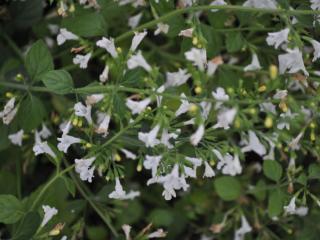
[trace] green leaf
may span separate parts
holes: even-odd
[[[30,212],[28,212],[24,218],[22,220],[19,225],[17,230],[14,235],[12,239],[15,240],[21,240],[32,239],[41,223],[41,219],[38,213],[34,211]]]
[[[19,109],[18,116],[18,120],[20,125],[25,131],[29,131],[34,129],[38,127],[42,122],[46,114],[46,111],[44,106],[41,100],[35,96],[34,95],[30,95],[25,99],[21,102]]]
[[[172,212],[166,209],[154,209],[150,214],[148,218],[148,221],[152,222],[155,226],[169,226],[174,223],[174,218]]]
[[[0,195],[0,221],[1,223],[10,224],[16,223],[23,215],[24,214],[22,205],[21,203],[15,196],[11,195]]]
[[[75,34],[82,37],[88,37],[101,36],[106,34],[107,25],[102,15],[96,12],[92,13],[84,12],[84,13],[73,16],[66,18],[64,18],[62,22],[62,26],[70,31]]]
[[[268,213],[270,217],[274,217],[279,215],[282,212],[284,204],[285,195],[280,190],[276,190],[271,192],[270,193],[268,201]]]
[[[265,160],[263,163],[263,172],[266,177],[277,182],[278,181],[279,181],[282,175],[283,170],[281,165],[276,161],[272,160]]]
[[[74,182],[72,181],[73,180],[67,177],[62,177],[64,181],[66,188],[70,194],[74,197],[75,197],[76,189]]]
[[[319,164],[311,164],[308,169],[308,172],[309,178],[314,179],[320,179],[320,168]]]
[[[37,40],[39,41],[35,42],[27,53],[25,63],[27,71],[29,74],[31,79],[34,80],[40,80],[42,74],[54,69],[54,66],[52,56],[44,42],[41,40]]]
[[[43,75],[42,80],[44,84],[48,89],[57,94],[66,94],[71,92],[73,88],[73,81],[71,76],[67,71],[63,70],[52,70]]]
[[[263,201],[266,197],[266,185],[264,181],[263,180],[259,180],[255,187],[253,188],[251,192],[252,192],[252,193],[259,201]]]
[[[223,177],[216,178],[214,182],[215,190],[216,188],[217,193],[223,200],[230,201],[237,199],[241,194],[241,186],[239,182],[235,177],[227,176],[221,176]]]
[[[242,36],[241,33],[237,32],[227,33],[226,43],[226,47],[228,51],[228,52],[232,53],[241,50],[244,45],[244,41]]]

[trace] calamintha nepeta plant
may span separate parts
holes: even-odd
[[[3,108],[0,114],[1,156],[10,158],[2,163],[1,181],[12,181],[14,189],[0,186],[3,192],[0,196],[0,222],[7,224],[1,228],[6,239],[148,239],[157,238],[180,239],[317,239],[318,227],[313,223],[319,216],[320,141],[317,137],[319,133],[319,73],[320,44],[317,40],[319,26],[320,2],[316,0],[307,1],[271,0],[223,1],[189,0],[118,0],[42,1],[31,0],[43,4],[39,9],[28,9],[31,3],[13,2],[4,4],[1,15],[3,48],[8,48],[1,60],[1,88]],[[25,13],[40,11],[37,20],[27,15],[28,20],[39,25],[28,26],[29,22],[19,19],[21,7]],[[21,41],[14,34],[21,29],[33,32],[28,42]],[[121,227],[125,236],[118,236]]]

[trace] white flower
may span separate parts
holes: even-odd
[[[79,102],[74,105],[74,106],[75,115],[78,116],[83,117],[87,120],[88,124],[92,124],[91,112],[92,106],[90,105],[84,106],[86,105],[84,105],[80,102]]]
[[[271,139],[267,137],[263,137],[268,141],[270,148],[269,146],[269,150],[268,154],[263,157],[264,160],[275,160],[275,155],[274,151],[276,144],[273,142],[276,141],[277,136],[276,136]]]
[[[196,175],[196,168],[192,168],[187,166],[184,166],[184,172],[187,178],[188,177],[194,178],[198,177]]]
[[[189,51],[184,53],[186,54],[185,55],[186,59],[190,61],[202,71],[203,71],[207,62],[206,49],[201,49],[193,48]]]
[[[262,144],[257,136],[254,131],[249,130],[249,141],[244,148],[243,146],[241,150],[243,153],[252,151],[256,152],[259,156],[262,156],[266,154],[266,149],[264,145]]]
[[[103,101],[104,95],[105,94],[94,94],[90,95],[86,97],[86,101],[85,101],[87,105],[93,105],[101,101],[102,99]]]
[[[312,61],[314,62],[315,61],[319,58],[320,58],[320,42],[316,41],[317,40],[312,40],[311,42],[313,46],[314,50],[314,56]]]
[[[171,137],[172,139],[176,139],[178,136],[178,134],[174,133],[168,133],[168,129],[163,129],[160,142],[166,146],[170,149],[174,148],[173,147],[173,146],[170,142]]]
[[[16,108],[15,108],[2,118],[3,119],[3,123],[6,125],[9,125],[12,121],[16,115],[16,114],[18,110],[17,106]]]
[[[180,176],[179,178],[179,167],[176,163],[171,171],[172,172],[160,178],[156,181],[163,184],[164,190],[162,194],[167,201],[172,199],[172,197],[176,197],[176,193],[175,190],[178,190],[182,188],[185,192],[187,190],[189,186],[186,182],[185,180],[185,176]]]
[[[128,26],[132,28],[133,29],[137,27],[138,26],[142,16],[142,13],[138,13],[138,14],[133,16],[128,19]]]
[[[40,132],[39,131],[39,136],[44,139],[45,139],[49,138],[52,134],[50,130],[46,127],[46,125],[42,123],[42,128]]]
[[[304,134],[304,131],[303,131],[299,133],[289,144],[290,149],[294,150],[298,150],[300,149],[300,145],[299,143],[302,138]]]
[[[287,49],[287,52],[289,53],[279,55],[278,57],[279,63],[279,70],[280,74],[284,74],[287,69],[288,71],[288,73],[296,73],[300,70],[302,70],[305,75],[308,76],[309,76],[309,74],[306,69],[304,65],[302,54],[302,52],[297,48],[293,49]]]
[[[277,3],[273,0],[266,0],[260,1],[262,0],[248,0],[242,5],[246,7],[261,8],[265,8],[276,9],[277,7]]]
[[[166,75],[166,81],[165,86],[168,87],[174,87],[179,86],[187,82],[187,81],[191,76],[191,74],[187,73],[187,70],[185,69],[179,69],[178,72],[167,72]]]
[[[253,54],[252,57],[252,62],[244,68],[244,71],[253,71],[261,69],[261,67],[259,61],[259,60],[256,54]]]
[[[71,145],[76,143],[80,143],[81,141],[81,139],[79,138],[75,138],[77,137],[70,136],[66,134],[63,134],[61,138],[57,138],[59,142],[57,148],[58,146],[59,151],[64,151],[62,152],[67,153],[67,151],[70,146]]]
[[[217,150],[215,149],[213,149],[214,154],[216,155],[219,160],[217,167],[218,170],[222,169],[222,173],[228,175],[234,176],[242,173],[242,167],[238,156],[236,153],[234,157],[228,153],[224,156]]]
[[[159,107],[161,104],[163,96],[160,94],[164,92],[166,88],[165,89],[165,85],[161,85],[157,90],[156,88],[156,93],[159,93],[157,94],[156,95],[157,106]]]
[[[201,114],[202,118],[207,119],[210,113],[210,111],[212,107],[212,103],[210,102],[202,101],[201,103],[200,101],[201,110]]]
[[[3,111],[0,112],[0,118],[2,118],[4,124],[7,125],[12,121],[15,116],[17,112],[17,108],[18,107],[14,108],[15,104],[15,98],[11,98],[6,104],[4,107]]]
[[[131,227],[132,226],[126,224],[122,225],[122,228],[125,234],[126,240],[131,240],[130,234],[131,228]]]
[[[286,90],[281,90],[277,89],[277,91],[275,95],[274,94],[273,99],[283,100],[283,99],[287,97],[288,93],[288,91]]]
[[[112,38],[109,39],[104,37],[102,39],[96,42],[96,44],[97,46],[105,49],[113,58],[117,58],[118,56],[118,54],[115,46],[114,39]]]
[[[75,159],[75,171],[80,175],[80,179],[83,181],[87,181],[91,183],[94,176],[95,165],[91,167],[92,163],[95,161],[95,157],[91,157],[93,158],[83,159]]]
[[[134,37],[133,37],[130,49],[133,53],[137,48],[138,46],[147,34],[147,31],[142,31],[144,32],[134,32]]]
[[[57,36],[57,43],[58,45],[62,45],[66,40],[77,40],[80,38],[74,34],[73,33],[68,31],[67,29],[63,28],[59,30],[61,31],[60,32]]]
[[[220,56],[216,56],[207,63],[207,75],[210,76],[214,75],[219,66],[224,63],[223,58]]]
[[[196,132],[190,137],[190,141],[193,146],[197,146],[201,140],[205,132],[205,128],[203,124],[201,124],[198,128]]]
[[[223,0],[216,0],[212,2],[211,1],[210,6],[220,6],[227,5],[227,3]],[[212,9],[211,12],[216,12],[219,10],[217,9]]]
[[[152,70],[151,67],[146,61],[142,55],[141,51],[138,51],[138,53],[134,55],[133,54],[127,62],[127,65],[129,69],[133,69],[138,67],[142,67],[143,68],[148,72],[150,72]]]
[[[204,162],[205,168],[205,170],[203,176],[204,177],[210,178],[215,176],[215,172],[214,171],[211,167],[207,161]]]
[[[35,143],[33,147],[33,151],[36,156],[40,154],[41,154],[45,153],[54,158],[56,158],[56,155],[49,146],[47,142],[48,141],[41,141],[40,135],[36,130],[35,135]]]
[[[144,6],[146,5],[145,0],[120,0],[118,1],[120,6],[128,4],[132,4],[133,7],[137,8],[139,6]]]
[[[181,6],[186,7],[191,6],[198,0],[180,0],[180,2]]]
[[[157,25],[157,29],[155,30],[154,35],[159,35],[162,31],[162,33],[167,34],[169,30],[169,27],[171,27],[167,24],[162,23],[158,23]]]
[[[151,131],[147,133],[139,132],[138,135],[138,139],[143,142],[145,143],[146,147],[153,147],[161,142],[157,139],[157,135],[160,129],[160,125],[156,125]]]
[[[64,134],[70,133],[68,132],[70,131],[72,127],[71,120],[67,121],[63,121],[60,125],[59,123],[59,130]]]
[[[215,105],[215,109],[219,109],[221,105],[222,105],[224,101],[228,101],[229,100],[229,96],[227,95],[225,91],[222,87],[218,87],[216,90],[216,92],[213,91],[212,94],[213,98],[218,102]]]
[[[318,0],[310,0],[311,4],[311,8],[314,10],[320,10],[320,1]]]
[[[303,216],[307,215],[308,211],[308,208],[306,207],[302,207],[296,208],[296,203],[295,205],[296,197],[293,197],[290,201],[288,205],[286,206],[284,206],[285,213],[290,215],[294,215]]]
[[[186,95],[183,92],[180,96],[181,104],[180,106],[175,113],[176,118],[177,117],[180,116],[180,115],[185,113],[189,110],[190,106],[190,104],[188,100],[187,99]]]
[[[108,79],[109,71],[109,67],[110,66],[106,65],[103,71],[99,76],[99,78],[100,82],[105,83]]]
[[[193,33],[194,28],[193,30],[193,28],[188,28],[190,29],[181,30],[179,34],[177,35],[180,36],[191,38]]]
[[[228,125],[232,124],[237,112],[238,111],[234,108],[230,109],[222,109],[219,111],[217,119],[218,121],[213,127],[214,129],[219,128],[229,129],[231,127]]]
[[[150,104],[151,100],[150,98],[145,98],[144,100],[138,101],[131,100],[130,98],[127,98],[126,102],[126,106],[130,109],[133,115],[138,114],[139,114],[144,111],[149,104]]]
[[[280,114],[280,120],[278,124],[277,123],[277,128],[281,130],[285,128],[288,130],[290,130],[290,122],[288,122],[297,116],[297,114],[295,113],[291,113],[291,112],[290,108],[287,112],[283,113]]]
[[[143,163],[144,168],[148,170],[151,170],[152,177],[154,177],[156,176],[158,167],[161,160],[162,156],[158,155],[160,156],[152,156],[146,155],[146,158]]]
[[[19,146],[22,146],[22,143],[24,131],[21,128],[21,130],[13,134],[8,135],[9,140],[13,143],[12,144]]]
[[[273,104],[269,102],[266,102],[262,103],[258,106],[260,106],[260,110],[264,112],[269,112],[275,114],[276,114],[276,106]]]
[[[284,28],[286,29],[277,32],[269,33],[268,32],[268,37],[266,39],[267,43],[269,46],[273,46],[277,49],[281,44],[289,42],[288,41],[288,37],[290,30],[289,28]]]
[[[127,193],[123,190],[122,186],[118,177],[114,180],[116,180],[115,190],[108,195],[109,197],[109,198],[122,200],[131,199],[131,200],[141,195],[139,191],[131,191],[128,193]]]
[[[106,137],[108,133],[109,125],[111,116],[109,115],[111,114],[102,114],[104,115],[103,118],[99,124],[98,129],[97,127],[96,132],[99,134],[103,134],[104,137]]]
[[[48,206],[49,205],[44,205],[42,206],[44,213],[44,217],[41,224],[41,227],[45,226],[52,218],[54,216],[58,213],[58,210],[56,208]]]
[[[130,159],[134,159],[133,160],[137,158],[137,156],[133,153],[130,151],[126,149],[120,149],[121,152],[125,154],[126,158]]]
[[[167,233],[162,230],[164,229],[158,229],[158,230],[149,234],[148,234],[147,238],[149,239],[154,238],[162,238],[166,237]]]
[[[234,240],[242,240],[244,239],[244,235],[247,233],[251,232],[252,230],[252,229],[247,220],[245,217],[245,216],[242,215],[241,218],[241,227],[235,231],[235,233]]]
[[[202,165],[202,160],[198,158],[192,157],[187,157],[186,155],[185,159],[191,163],[192,163],[194,167],[198,167]]]
[[[79,64],[79,67],[83,69],[87,68],[88,62],[89,61],[91,57],[91,53],[87,53],[89,54],[83,55],[77,54],[73,59],[73,63],[75,64]]]

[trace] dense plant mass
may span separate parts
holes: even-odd
[[[38,239],[127,239],[202,239],[319,239],[320,229],[320,163],[319,117],[320,83],[319,59],[320,55],[320,0],[76,0],[3,1],[0,7],[0,137],[0,238],[21,240]]]

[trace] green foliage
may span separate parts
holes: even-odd
[[[27,131],[29,131],[36,128],[40,126],[46,115],[46,111],[43,102],[37,97],[33,95],[29,95],[21,102],[18,114],[18,118],[19,124],[21,128]]]
[[[17,240],[19,240],[32,239],[32,238],[35,234],[37,230],[40,225],[41,221],[40,217],[38,213],[34,211],[29,211],[20,222],[16,231],[12,239]]]
[[[49,71],[54,69],[53,60],[49,51],[47,47],[43,41],[39,40],[35,43],[34,43],[28,52],[26,56],[25,65],[31,79],[34,80],[40,80],[42,75],[48,72]]]
[[[63,70],[53,70],[48,72],[42,76],[42,81],[47,88],[51,91],[57,94],[64,94],[71,93],[73,89],[73,81],[71,76],[67,71]]]
[[[263,172],[266,177],[272,180],[277,182],[281,179],[282,173],[283,171],[281,166],[277,161],[271,160],[265,160],[263,163]]]
[[[0,216],[0,221],[1,223],[10,224],[16,223],[24,214],[22,205],[21,203],[15,196],[11,195],[0,195],[0,209],[1,207]]]
[[[214,183],[215,189],[216,190],[218,195],[224,200],[229,201],[236,200],[241,194],[241,186],[239,182],[235,177],[227,176],[223,176],[215,179]]]

